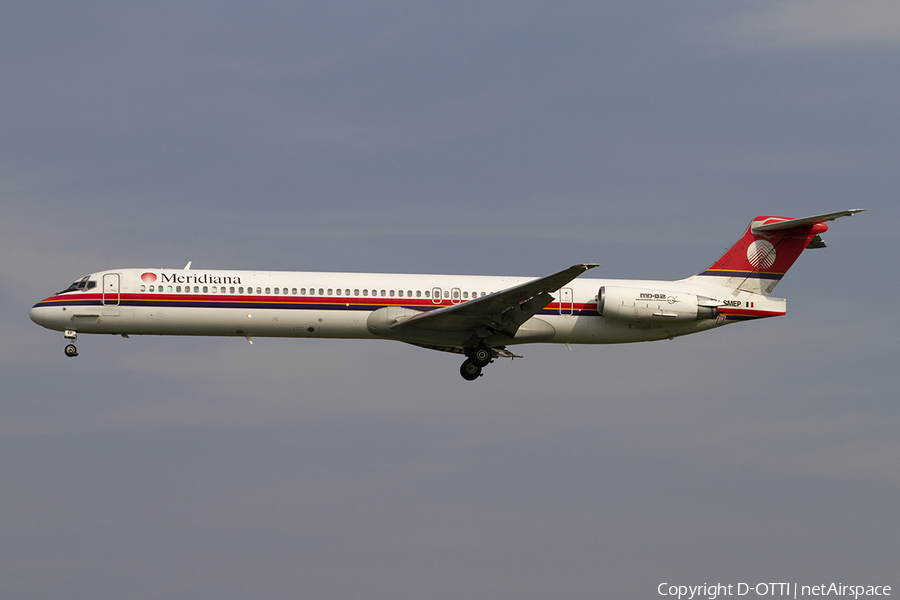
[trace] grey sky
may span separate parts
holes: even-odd
[[[897,158],[900,154],[900,11],[895,2],[328,2],[0,3],[0,328],[5,342],[0,348],[0,596],[14,598],[541,598],[655,598],[657,584],[774,581],[867,583],[898,586],[900,459],[897,356]],[[789,301],[787,316],[671,341],[618,347],[522,347],[523,360],[497,362],[474,384],[460,380],[455,357],[388,342],[110,337],[81,336],[75,361],[62,355],[63,338],[28,321],[29,306],[92,270],[138,266],[323,270],[545,275],[582,260],[603,262],[592,277],[680,278],[707,268],[757,214],[801,216],[857,207],[871,211],[832,223],[827,249],[804,254],[775,292]]]

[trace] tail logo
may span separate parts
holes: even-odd
[[[747,258],[750,264],[757,268],[765,269],[771,267],[774,263],[776,259],[776,252],[774,246],[769,242],[765,240],[757,240],[748,245],[747,251]]]

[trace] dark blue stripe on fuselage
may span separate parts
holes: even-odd
[[[370,312],[388,306],[394,306],[425,312],[453,305],[448,303],[436,304],[427,301],[404,302],[400,300],[368,302],[361,298],[348,298],[346,301],[338,298],[330,298],[326,301],[318,301],[312,297],[294,298],[287,300],[271,297],[257,300],[246,297],[223,299],[208,297],[173,296],[168,295],[161,296],[120,297],[118,302],[107,300],[105,305],[99,295],[92,298],[82,298],[59,296],[46,299],[36,304],[35,307],[75,306],[81,307],[92,306],[100,308],[104,306],[119,306],[153,308],[221,308],[245,310],[346,310]],[[572,314],[598,316],[594,305],[574,306]],[[538,312],[543,315],[560,314],[558,305],[552,305]]]
[[[706,270],[698,275],[702,276],[729,277],[736,277],[758,279],[780,280],[784,275],[783,273],[770,273],[754,271],[753,272],[745,271]]]

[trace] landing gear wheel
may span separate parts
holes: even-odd
[[[493,358],[493,351],[485,346],[479,346],[472,350],[469,356],[469,360],[479,367],[484,367],[491,363]]]
[[[461,376],[468,381],[473,381],[482,375],[482,368],[469,359],[464,362],[460,369]]]
[[[65,352],[66,356],[71,357],[79,356],[78,355],[77,350],[75,345],[73,344],[69,344],[65,346]]]

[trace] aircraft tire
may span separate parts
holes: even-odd
[[[460,372],[462,377],[468,381],[473,381],[482,375],[482,368],[475,363],[470,358],[461,365]]]
[[[493,357],[493,353],[491,349],[485,346],[479,346],[472,350],[471,354],[469,355],[469,359],[476,365],[483,368],[492,362]]]
[[[73,344],[69,344],[65,346],[65,352],[66,356],[71,357],[73,357],[78,356],[77,349],[75,345]]]

